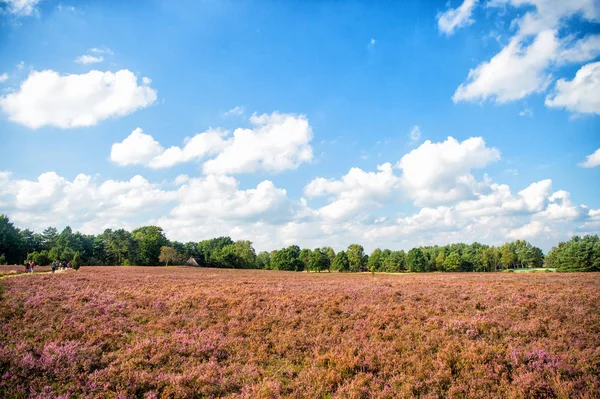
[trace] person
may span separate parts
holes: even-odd
[[[29,272],[32,273],[34,272],[34,262],[30,262],[30,268]]]
[[[55,273],[56,267],[56,262],[52,262],[51,267],[52,274],[53,273]]]
[[[68,263],[67,264],[67,269],[71,269],[72,266],[70,262]]]
[[[26,273],[29,273],[29,261],[28,261],[26,262],[25,263]]]
[[[66,262],[64,261],[62,261],[61,265],[63,270],[66,270]]]

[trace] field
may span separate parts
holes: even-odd
[[[592,273],[584,274],[537,273],[527,274],[493,273],[376,275],[374,280],[370,274],[306,273],[212,269],[129,267],[85,267],[77,272],[15,276],[0,281],[3,287],[0,311],[0,398],[133,398],[281,398],[442,398],[488,397],[497,398],[600,398],[600,275]]]

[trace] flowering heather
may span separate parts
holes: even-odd
[[[4,278],[0,312],[0,398],[279,398],[442,398],[488,397],[497,398],[600,398],[600,280],[598,274],[417,274],[391,275],[308,273],[181,268],[118,267],[88,267],[77,272]]]

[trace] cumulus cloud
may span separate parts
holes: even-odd
[[[388,200],[399,186],[399,179],[393,172],[391,163],[386,163],[377,167],[378,172],[366,172],[359,168],[353,168],[339,180],[330,180],[322,178],[317,178],[310,182],[304,189],[304,194],[310,198],[315,197],[328,196],[330,200],[329,204],[319,209],[319,214],[330,219],[343,219],[347,218],[363,208],[377,206]]]
[[[433,143],[428,140],[418,147],[402,157],[397,166],[402,172],[401,182],[405,189],[405,193],[415,199],[415,204],[419,206],[437,204],[465,199],[477,192],[480,185],[471,174],[471,169],[480,169],[500,159],[500,152],[495,148],[488,148],[482,137],[473,137],[460,142],[451,136],[445,142]]]
[[[34,129],[46,126],[65,128],[85,127],[95,125],[100,121],[108,118],[124,116],[155,103],[157,96],[157,92],[146,84],[138,85],[137,78],[130,70],[121,70],[116,73],[93,70],[84,74],[61,75],[55,71],[47,70],[43,71],[32,71],[26,80],[22,82],[19,89],[0,98],[0,107],[8,116],[10,120]]]
[[[587,156],[585,161],[578,163],[578,166],[586,168],[592,168],[600,165],[600,148],[593,153]]]
[[[143,133],[140,128],[133,131],[123,142],[112,144],[110,159],[119,165],[132,165],[139,164],[152,168],[165,168],[181,163],[213,156],[203,163],[203,173],[222,175],[254,172],[260,170],[275,173],[297,168],[302,162],[310,162],[313,156],[310,144],[312,137],[312,130],[305,116],[275,113],[268,115],[253,115],[249,121],[255,126],[251,129],[237,128],[230,137],[228,130],[212,129],[187,139],[183,147],[174,146],[164,149],[152,136]]]
[[[8,74],[6,73],[2,73],[4,74],[0,74],[0,83],[2,83],[6,81],[7,79],[8,81]]]
[[[596,23],[600,21],[600,8],[595,0],[560,1],[548,0],[493,0],[487,3],[488,7],[502,7],[511,6],[519,9],[525,8],[525,12],[513,20],[510,26],[516,29],[507,45],[488,61],[484,61],[470,71],[465,82],[459,86],[453,96],[453,102],[493,100],[500,104],[524,98],[533,93],[545,92],[554,78],[551,71],[557,67],[573,63],[587,62],[600,55],[600,35],[589,35],[580,39],[574,39],[574,34],[563,34],[566,21],[576,15],[588,22]]]
[[[600,62],[586,64],[577,71],[573,80],[569,81],[564,79],[559,79],[556,83],[554,92],[547,96],[545,102],[546,106],[551,107],[562,107],[572,112],[585,113],[594,113],[600,115]]]
[[[63,223],[70,224],[83,229],[88,222],[95,226],[110,224],[113,227],[121,227],[133,220],[138,220],[159,207],[176,199],[175,193],[166,191],[151,183],[141,176],[137,175],[125,181],[106,180],[97,184],[91,176],[80,173],[71,181],[53,172],[45,172],[35,180],[11,179],[10,175],[0,176],[0,181],[7,183],[7,190],[0,192],[0,197],[6,197],[5,208],[11,218],[19,224],[40,229],[53,225],[59,220]],[[99,231],[87,231],[95,233]]]
[[[302,163],[311,162],[313,157],[312,148],[309,144],[313,137],[312,129],[306,117],[302,115],[283,114],[276,112],[271,114],[253,115],[250,119],[253,129],[238,128],[234,131],[232,137],[228,139],[225,147],[216,157],[205,162],[203,168],[204,174],[225,174],[248,173],[262,170],[272,173],[277,173],[291,169],[295,169]]]
[[[224,148],[226,142],[224,139],[226,132],[218,130],[211,130],[196,135],[191,138],[187,138],[183,147],[172,146],[166,149],[161,146],[151,135],[145,134],[141,128],[137,128],[125,139],[119,143],[114,143],[111,148],[110,160],[122,166],[140,164],[152,168],[164,168],[171,167],[179,163],[188,162],[195,159],[200,159],[209,154],[213,154]]]
[[[438,13],[437,17],[438,21],[438,27],[440,31],[449,36],[453,34],[456,29],[470,25],[475,22],[471,17],[473,10],[477,4],[478,0],[464,0],[462,4],[458,7],[453,9],[451,8],[442,13]]]
[[[8,12],[18,16],[28,16],[33,14],[37,11],[36,7],[40,0],[0,0],[0,6],[2,6],[0,9],[4,9]]]
[[[211,175],[199,177],[179,176],[172,182],[155,184],[138,175],[128,180],[104,180],[80,173],[72,181],[53,172],[44,173],[34,180],[14,179],[9,172],[0,172],[0,201],[3,209],[18,226],[40,230],[59,221],[85,233],[99,233],[105,228],[133,228],[146,224],[162,225],[170,239],[195,241],[221,235],[229,235],[236,239],[250,239],[258,250],[269,250],[294,243],[309,248],[323,245],[324,240],[338,250],[352,243],[362,243],[369,251],[376,247],[405,249],[418,245],[425,245],[475,241],[496,245],[511,239],[529,239],[546,249],[560,240],[568,239],[570,230],[596,234],[600,228],[600,210],[588,210],[585,206],[572,204],[569,193],[563,190],[553,191],[551,180],[536,181],[514,195],[508,185],[490,183],[488,192],[476,194],[474,199],[461,200],[451,205],[423,207],[410,214],[382,218],[374,215],[378,207],[398,200],[397,181],[390,164],[383,164],[375,173],[355,169],[339,180],[316,179],[305,187],[305,195],[328,196],[342,204],[346,201],[361,203],[360,207],[339,217],[331,208],[311,209],[303,199],[296,200],[289,198],[287,191],[266,180],[249,189],[241,189],[239,181],[231,176]]]
[[[531,93],[544,91],[550,83],[550,78],[545,72],[549,61],[559,46],[553,30],[547,30],[537,35],[532,44],[525,47],[518,38],[513,38],[508,45],[504,48],[488,62],[484,62],[468,73],[467,83],[460,84],[453,97],[453,102],[479,100],[485,100],[493,97],[499,104],[523,98]]]
[[[76,63],[83,64],[90,64],[99,63],[103,61],[103,57],[101,56],[84,55],[77,57],[75,60]]]

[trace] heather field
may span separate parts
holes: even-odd
[[[600,398],[600,276],[594,273],[582,274],[547,273],[377,274],[373,280],[370,274],[308,273],[216,269],[147,267],[85,267],[77,272],[15,276],[3,278],[0,312],[0,397],[5,398],[392,398],[422,397],[427,398],[527,398]]]

